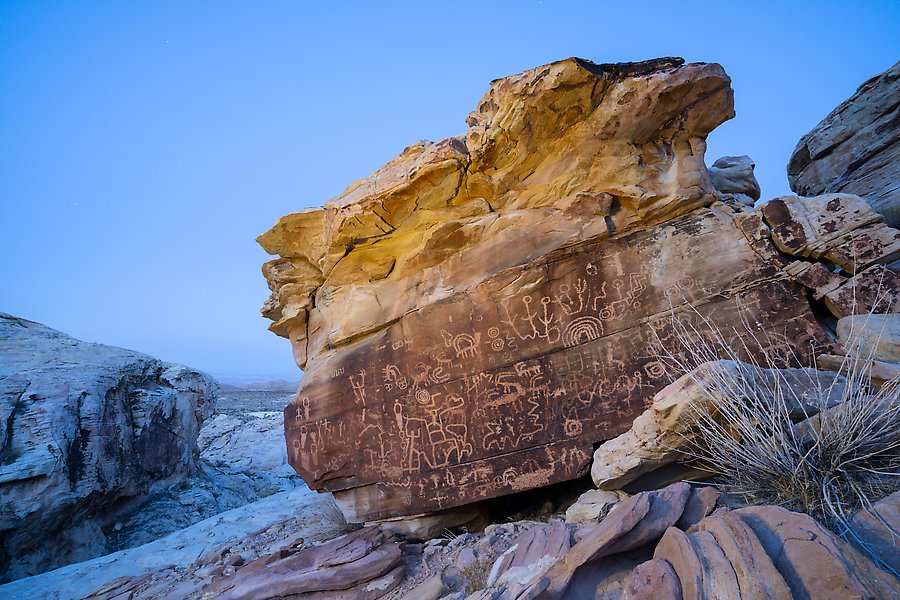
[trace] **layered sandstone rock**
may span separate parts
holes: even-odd
[[[599,65],[572,58],[494,82],[470,119],[466,136],[417,144],[322,208],[286,216],[258,240],[268,252],[281,255],[262,269],[274,293],[263,309],[274,332],[291,339],[298,364],[307,369],[296,399],[284,412],[290,462],[314,489],[331,491],[351,522],[433,512],[585,475],[594,444],[624,432],[670,378],[658,357],[662,346],[673,344],[672,313],[703,330],[706,317],[727,331],[753,322],[773,345],[809,356],[809,344],[824,346],[825,339],[800,286],[783,268],[772,240],[740,226],[732,209],[717,200],[703,157],[706,133],[733,114],[729,79],[717,64],[683,64],[675,58],[621,65]]]
[[[205,421],[197,441],[198,459],[187,477],[166,487],[156,486],[150,497],[137,508],[117,518],[112,529],[106,529],[109,550],[117,550],[142,545],[193,525],[205,519],[255,502],[276,493],[306,487],[288,462],[283,435],[283,418],[281,413],[256,412],[232,415],[219,413]],[[216,405],[220,407],[226,399],[221,392]],[[318,500],[323,503],[331,500],[326,494]]]
[[[495,81],[468,120],[470,128],[464,137],[414,144],[371,176],[355,183],[322,208],[285,216],[258,240],[268,252],[282,257],[263,266],[273,294],[263,311],[275,333],[291,339],[299,365],[391,323],[411,311],[470,288],[502,270],[580,241],[604,238],[627,227],[668,219],[714,201],[713,190],[703,160],[706,134],[733,114],[730,80],[718,64],[682,65],[680,58],[621,65],[598,65],[577,59],[570,59]]]
[[[658,491],[642,492],[616,506],[600,523],[581,529],[580,540],[564,553],[549,551],[541,557],[533,556],[519,573],[508,567],[508,554],[498,559],[491,570],[501,572],[484,590],[469,599],[552,600],[568,598],[616,598],[636,600],[772,599],[787,600],[794,598],[893,598],[900,592],[900,580],[808,516],[774,506],[756,506],[732,510],[722,507],[698,520],[684,519],[699,491],[681,482]],[[871,518],[859,527],[873,546],[891,545],[888,529]],[[893,496],[876,505],[888,523],[894,524],[897,500]],[[521,545],[536,537],[537,529],[515,540]],[[887,560],[895,558],[888,550]]]
[[[342,536],[318,546],[303,549],[297,552],[287,548],[268,556],[263,556],[248,564],[233,575],[221,578],[204,591],[223,600],[261,600],[307,594],[312,598],[351,598],[355,600],[376,600],[390,593],[402,580],[406,571],[403,559],[404,543],[376,527],[369,527]]]
[[[853,193],[863,197],[894,227],[900,226],[900,61],[884,72],[865,82],[852,97],[840,105],[800,140],[788,164],[788,177],[792,190],[801,195],[810,196],[833,192]]]
[[[894,560],[892,528],[897,528],[897,493],[873,505],[873,513],[856,515],[852,523],[865,552],[860,552],[807,516],[773,506],[727,508],[734,500],[721,501],[714,487],[692,487],[682,482],[660,490],[643,492],[622,501],[602,521],[574,526],[552,518],[548,523],[528,521],[489,526],[481,535],[465,534],[448,541],[445,536],[422,544],[403,544],[379,527],[368,527],[321,544],[322,532],[286,520],[235,543],[218,540],[195,560],[142,570],[134,566],[137,560],[106,563],[105,569],[132,574],[110,580],[94,590],[87,598],[277,598],[301,595],[305,598],[397,598],[470,600],[584,598],[661,600],[671,598],[785,599],[796,598],[895,598],[900,583],[888,570]],[[24,592],[23,598],[45,597],[51,586],[0,588],[0,594]],[[210,546],[206,536],[194,534],[190,543]],[[302,513],[321,512],[322,508],[300,503]],[[76,577],[74,590],[94,589]],[[86,575],[80,564],[66,569],[77,575]],[[877,549],[885,560],[878,562],[867,551]],[[89,572],[96,588],[99,568]],[[60,594],[61,598],[82,597],[83,593]],[[250,510],[247,519],[258,518],[259,510]],[[285,518],[288,502],[278,503]],[[36,585],[51,575],[36,577]],[[174,552],[179,559],[186,551]]]
[[[153,483],[171,483],[185,476],[193,465],[200,426],[211,413],[217,385],[210,377],[180,365],[164,363],[146,355],[113,347],[82,342],[39,324],[0,313],[0,424],[0,512],[0,581],[22,577],[104,553],[105,539],[100,529],[112,515],[130,501],[142,498]]]

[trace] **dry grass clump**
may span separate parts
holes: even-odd
[[[699,365],[718,360],[740,361],[735,369],[704,369],[702,379],[695,379],[718,401],[713,410],[695,412],[697,428],[683,453],[716,475],[719,486],[755,504],[774,504],[811,515],[847,540],[856,537],[849,525],[850,517],[861,508],[881,520],[871,509],[873,503],[900,488],[900,377],[875,387],[870,379],[872,355],[863,353],[861,340],[851,346],[837,376],[812,369],[785,370],[786,365],[811,364],[812,360],[799,361],[791,350],[776,352],[767,337],[759,338],[749,326],[726,337],[710,321],[703,319],[703,331],[672,318],[680,348],[664,349],[664,358],[679,375],[692,373]],[[800,397],[792,384],[799,376],[814,392]],[[774,369],[761,378],[755,367]]]

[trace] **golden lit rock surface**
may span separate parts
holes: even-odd
[[[705,137],[713,128],[734,115],[730,80],[718,64],[683,64],[679,58],[616,65],[599,65],[572,58],[494,81],[467,121],[471,127],[463,137],[413,144],[375,173],[350,185],[344,193],[323,207],[281,217],[274,227],[257,239],[267,252],[281,256],[263,268],[274,294],[262,311],[273,321],[272,332],[292,340],[298,365],[362,335],[379,330],[412,310],[469,288],[496,273],[568,245],[667,219],[711,203],[716,198],[704,163]]]

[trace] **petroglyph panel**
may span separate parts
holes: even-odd
[[[413,480],[405,479],[381,481],[335,493],[335,498],[349,521],[362,521],[395,517],[398,509],[419,512],[430,512],[470,503],[475,499],[504,495],[536,488],[571,479],[585,474],[591,459],[591,449],[576,440],[563,440],[554,443],[500,455],[474,462],[454,465],[438,471],[433,471]]]
[[[824,343],[802,291],[773,266],[761,260],[726,214],[710,209],[619,238],[556,251],[530,263],[503,272],[473,288],[406,315],[387,328],[311,365],[296,399],[284,412],[290,461],[312,487],[339,492],[343,503],[355,504],[360,520],[438,510],[579,476],[587,470],[594,444],[622,433],[670,378],[659,358],[662,345],[674,350],[672,316],[703,331],[706,318],[725,331],[749,325],[779,350],[807,356],[810,342]]]

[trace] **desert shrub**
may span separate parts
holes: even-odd
[[[487,586],[487,580],[491,567],[491,562],[485,559],[479,558],[470,562],[460,569],[460,587],[467,596],[483,589]]]
[[[745,331],[732,331],[726,336],[707,320],[701,318],[702,330],[673,318],[678,348],[663,348],[663,357],[675,376],[690,375],[717,400],[715,407],[695,411],[696,428],[682,450],[689,460],[716,475],[716,484],[754,504],[773,504],[809,514],[846,539],[856,538],[848,522],[856,511],[862,509],[879,518],[870,508],[874,502],[900,488],[900,377],[876,386],[871,382],[872,352],[865,352],[857,335],[841,364],[838,377],[808,368],[801,374],[783,369],[786,365],[812,362],[810,357],[803,361],[790,350],[774,351],[768,337],[745,323]],[[702,369],[702,376],[693,372],[699,365],[718,360],[740,361],[736,368]],[[798,375],[806,378],[814,392],[811,397],[798,397],[792,382]],[[755,367],[771,369],[768,377],[758,377]],[[854,540],[866,549],[862,540]]]

